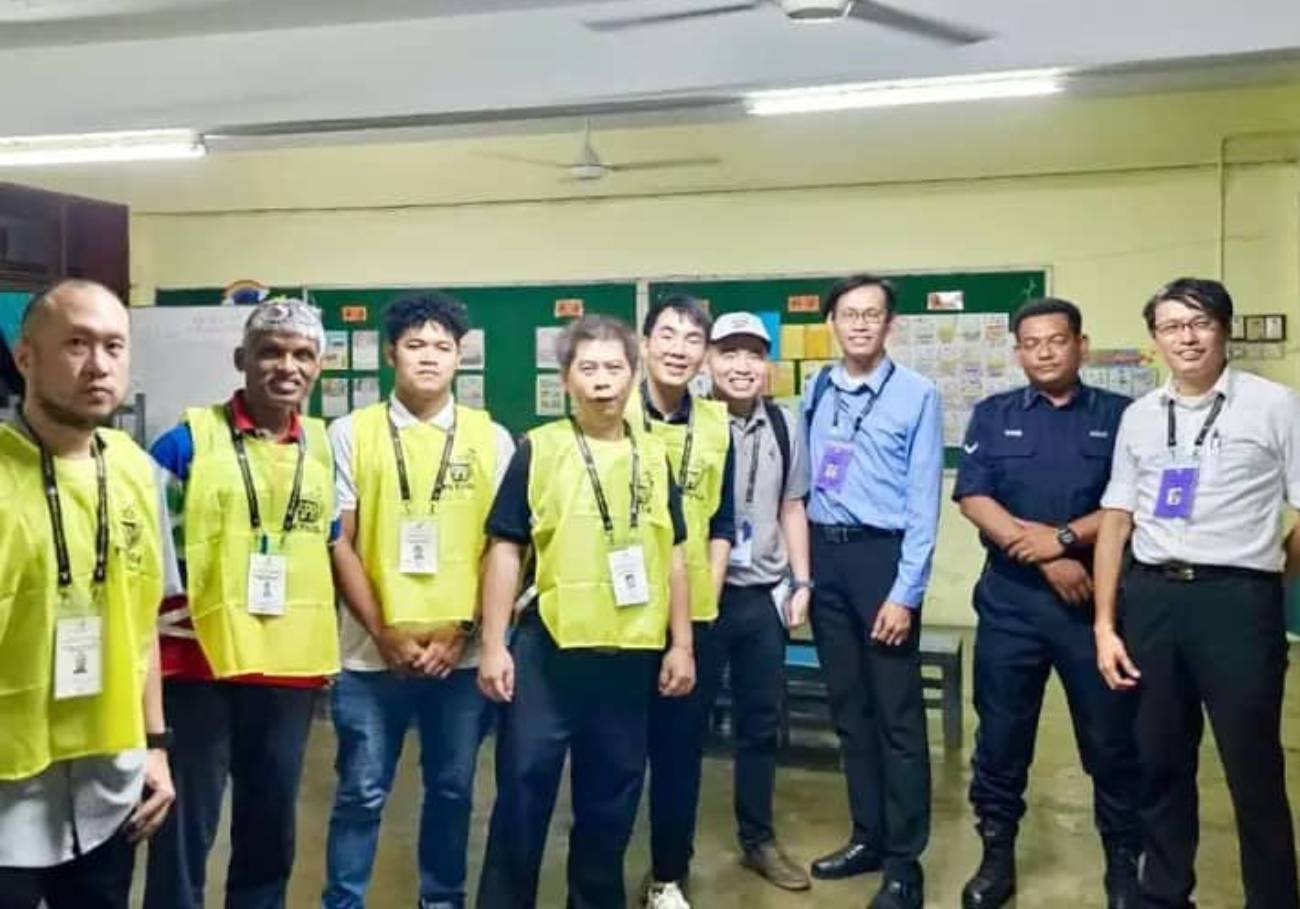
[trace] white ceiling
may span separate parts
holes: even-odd
[[[987,28],[996,38],[964,48],[943,47],[851,20],[811,27],[791,23],[772,5],[750,13],[616,33],[598,33],[583,27],[583,19],[707,6],[712,0],[355,0],[0,0],[0,133],[9,135],[163,126],[211,130],[337,119],[427,117],[466,122],[504,120],[591,107],[666,106],[731,97],[746,88],[1055,66],[1087,70],[1138,64],[1147,69],[1204,58],[1288,57],[1300,50],[1300,2],[1283,0],[896,0],[910,10]]]

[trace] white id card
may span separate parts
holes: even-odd
[[[741,522],[729,554],[729,567],[746,568],[752,566],[752,554],[754,529],[752,521],[745,517]]]
[[[624,607],[644,605],[650,600],[643,547],[638,543],[624,548],[611,551],[608,556],[610,572],[617,606]]]
[[[285,613],[287,570],[287,563],[284,555],[252,553],[249,560],[247,598],[247,605],[249,614],[263,616],[281,616]]]
[[[432,518],[409,518],[402,520],[400,527],[400,536],[399,569],[401,573],[412,575],[435,575],[438,568],[438,529],[436,520]]]
[[[58,700],[98,695],[102,690],[102,618],[98,615],[60,618],[56,623],[54,697]]]

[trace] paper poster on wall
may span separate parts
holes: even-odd
[[[535,411],[538,416],[550,416],[554,417],[563,416],[565,412],[565,395],[560,375],[552,373],[540,373],[536,376],[535,397]]]
[[[537,327],[535,331],[535,363],[537,369],[559,369],[559,364],[556,352],[556,343],[563,329],[559,327]]]
[[[368,317],[368,307],[364,305],[348,305],[341,307],[341,318],[346,323],[364,323]]]
[[[483,329],[472,329],[465,334],[461,341],[461,354],[460,369],[480,370],[485,368],[485,333]]]
[[[344,378],[327,377],[320,380],[321,392],[321,414],[326,419],[344,416],[349,412],[348,385],[348,379]]]
[[[584,314],[584,301],[580,298],[562,298],[555,300],[553,312],[555,318],[581,318]]]
[[[802,360],[807,356],[804,343],[806,326],[801,324],[783,324],[780,328],[778,345],[776,349],[780,355],[793,360]]]
[[[353,408],[359,408],[376,403],[380,400],[380,386],[378,376],[361,376],[352,379]]]
[[[803,294],[801,295],[792,295],[787,298],[787,311],[791,313],[816,313],[820,311],[820,298],[815,294]]]
[[[964,310],[964,291],[937,291],[927,294],[927,311],[936,312],[957,312]]]
[[[379,370],[379,332],[375,330],[359,330],[352,333],[352,354],[353,370]]]
[[[480,374],[462,374],[457,376],[455,383],[455,397],[458,404],[468,407],[481,409],[485,407],[485,399],[484,376]]]
[[[328,330],[325,332],[326,338],[326,347],[321,359],[321,370],[349,370],[348,331]]]
[[[771,362],[769,366],[769,394],[775,397],[787,397],[796,394],[795,381],[795,363],[787,360]]]

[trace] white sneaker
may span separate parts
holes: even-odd
[[[691,909],[691,905],[676,882],[667,883],[653,883],[650,888],[646,904],[649,909]]]

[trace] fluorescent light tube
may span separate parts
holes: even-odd
[[[1064,90],[1063,72],[1059,70],[1034,70],[951,77],[922,78],[759,91],[747,93],[745,103],[748,113],[760,116],[934,103],[944,103],[1039,96],[1058,93]]]
[[[151,161],[196,158],[207,153],[202,138],[190,129],[165,129],[77,134],[0,137],[0,167],[40,166],[116,162]]]

